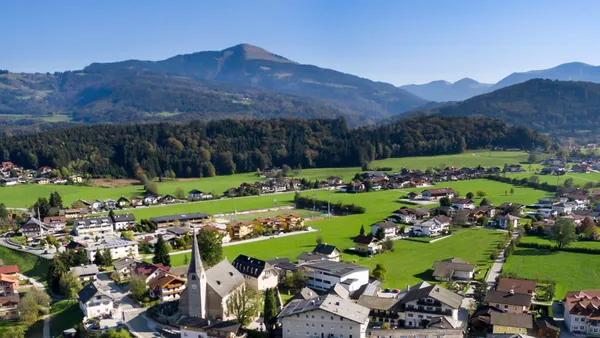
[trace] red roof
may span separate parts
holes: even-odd
[[[18,265],[11,265],[7,266],[1,266],[0,269],[0,273],[5,274],[12,274],[17,273],[19,272],[19,268]]]

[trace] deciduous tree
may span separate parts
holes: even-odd
[[[244,327],[248,325],[252,320],[253,318],[257,316],[260,309],[260,294],[254,286],[246,282],[242,287],[239,288],[230,295],[226,303],[226,306],[229,314],[233,315],[240,324]]]
[[[563,218],[559,218],[550,228],[550,240],[556,243],[558,249],[560,249],[568,246],[577,239],[576,232],[573,223],[569,220]]]

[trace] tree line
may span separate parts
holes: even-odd
[[[143,175],[150,179],[157,177],[205,177],[255,171],[285,165],[295,168],[345,167],[364,165],[374,160],[392,157],[440,155],[461,153],[468,149],[479,149],[494,146],[516,148],[551,147],[551,142],[546,136],[525,127],[509,126],[503,121],[481,118],[445,117],[419,117],[402,120],[391,124],[350,129],[343,118],[302,120],[292,119],[219,120],[206,122],[194,121],[187,123],[160,123],[86,126],[47,131],[28,135],[6,136],[0,139],[0,160],[13,162],[26,168],[49,166],[98,177],[139,177]]]

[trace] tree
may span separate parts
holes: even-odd
[[[82,286],[81,282],[77,276],[71,271],[66,273],[61,276],[60,281],[60,285],[61,293],[69,299],[73,299],[77,298],[77,293],[81,290]]]
[[[129,230],[127,231],[123,231],[121,234],[121,238],[126,239],[132,241],[136,240],[135,239],[133,231]]]
[[[143,299],[144,295],[146,292],[146,286],[145,279],[142,275],[133,274],[130,280],[128,285],[130,292],[131,296],[134,300],[139,301]]]
[[[287,177],[288,176],[289,176],[292,171],[292,168],[289,166],[285,164],[282,167],[282,171],[283,175]]]
[[[102,251],[100,250],[98,250],[95,255],[95,257],[93,263],[100,267],[101,266],[105,266],[105,258]]]
[[[166,266],[170,266],[170,257],[167,245],[162,236],[163,235],[160,235],[155,246],[154,255],[152,262],[155,264],[162,264]]]
[[[260,308],[260,294],[256,288],[248,283],[246,283],[230,295],[226,303],[228,313],[234,316],[238,322],[244,327],[250,323],[254,317],[256,317]]]
[[[468,192],[465,197],[468,199],[472,199],[474,198],[474,194],[472,192]]]
[[[538,162],[539,161],[537,155],[535,153],[531,153],[528,158],[528,162],[531,164],[534,164]]]
[[[572,242],[576,241],[577,238],[574,226],[570,220],[562,218],[559,218],[550,228],[550,240],[556,243],[558,249],[564,248],[569,246]]]
[[[66,258],[63,254],[59,254],[54,256],[48,268],[47,275],[47,281],[49,286],[52,291],[56,293],[60,293],[60,278],[63,274],[68,272],[69,270],[68,262]]]
[[[32,324],[38,320],[40,315],[40,312],[44,312],[47,308],[50,302],[50,298],[43,289],[31,288],[19,302],[18,307],[20,317],[20,321],[28,325]]]
[[[104,249],[102,254],[105,267],[106,266],[108,266],[112,264],[113,258],[112,260],[112,255],[109,249]]]
[[[9,326],[4,330],[4,335],[5,333],[6,337],[15,338],[25,338],[25,334],[26,330],[25,327],[21,326]]]
[[[532,184],[538,184],[539,182],[539,177],[536,175],[534,175],[532,176],[527,180]]]
[[[574,182],[573,178],[569,178],[565,180],[563,184],[565,188],[571,188],[573,186]]]
[[[491,201],[486,198],[483,198],[480,203],[480,206],[488,206],[492,205]]]
[[[316,243],[318,244],[322,244],[323,242],[323,237],[320,233],[319,235],[317,235],[316,239]]]
[[[587,217],[582,221],[582,222],[578,229],[577,229],[579,234],[584,238],[587,239],[593,239],[594,236],[596,232],[596,226],[594,222],[591,218]]]
[[[478,198],[482,198],[486,196],[488,194],[484,191],[482,190],[478,190],[477,189],[476,194]]]
[[[385,237],[385,233],[383,228],[379,227],[378,228],[376,232],[375,237],[379,240],[383,240]]]
[[[159,191],[158,186],[156,183],[157,182],[148,181],[144,186],[146,193],[151,194],[156,196],[159,195]]]
[[[386,238],[383,242],[382,245],[382,249],[385,251],[394,251],[394,243],[390,238]]]
[[[210,266],[212,266],[218,263],[223,259],[222,238],[221,234],[215,229],[201,229],[197,234],[198,245],[201,256],[204,262]]]
[[[185,194],[183,189],[181,187],[177,187],[175,191],[175,194],[174,194],[177,199],[183,199],[185,198]]]
[[[365,232],[364,224],[360,226],[362,227],[361,228],[359,234],[360,236],[364,236]]]
[[[381,282],[385,280],[387,274],[387,270],[386,269],[383,265],[378,263],[373,271],[372,276],[373,274],[373,278]]]
[[[296,269],[291,276],[291,283],[292,287],[299,290],[300,289],[304,287],[308,278],[305,273],[303,269]]]
[[[514,195],[515,191],[515,190],[512,186],[510,190],[511,191],[509,191],[511,195]]]
[[[484,299],[487,293],[487,282],[482,278],[483,279],[479,279],[474,282],[473,291],[474,298],[477,302],[481,303]]]
[[[446,207],[450,207],[452,204],[450,200],[451,199],[447,197],[443,197],[439,200],[440,202],[440,206]]]
[[[75,252],[73,264],[75,266],[84,265],[88,264],[89,260],[86,252],[85,249],[81,248],[80,248],[75,251]]]
[[[270,288],[265,291],[264,308],[263,312],[264,314],[264,323],[265,327],[272,337],[274,336],[274,331],[277,325],[277,318],[278,312],[277,307],[277,303],[275,295],[275,288]]]
[[[4,203],[0,203],[0,220],[7,220],[8,218],[8,214],[9,214],[7,209]]]
[[[48,216],[48,214],[50,207],[48,200],[44,197],[39,197],[33,207],[33,214],[37,216],[39,210],[39,217],[42,218]]]
[[[63,204],[62,199],[58,192],[55,191],[50,194],[49,203],[50,207],[59,208],[63,208]]]

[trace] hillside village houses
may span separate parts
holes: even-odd
[[[110,290],[106,287],[99,283],[94,282],[85,285],[78,293],[79,306],[84,315],[85,318],[92,318],[111,314],[114,310],[114,297],[110,294]]]
[[[279,274],[275,267],[265,261],[243,255],[239,255],[231,264],[243,275],[247,282],[258,290],[263,291],[267,289],[277,287],[279,283]]]

